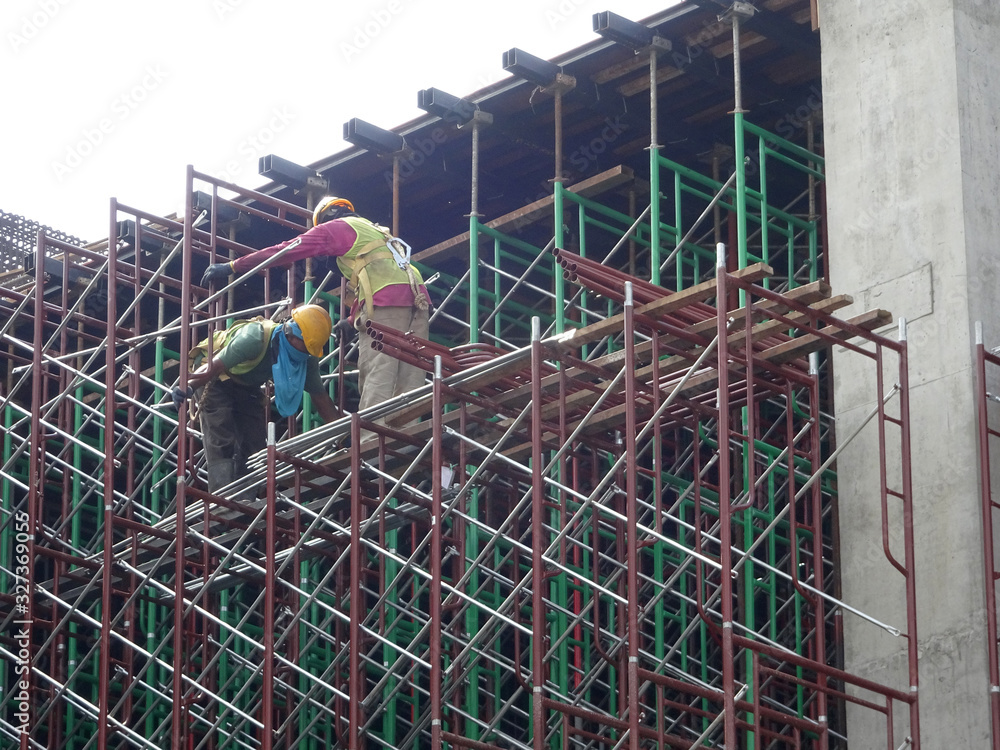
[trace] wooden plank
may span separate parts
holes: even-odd
[[[816,334],[808,334],[788,341],[770,348],[761,353],[759,357],[780,364],[790,361],[826,347],[831,343],[828,339]],[[877,309],[860,314],[846,321],[848,323],[866,330],[873,330],[892,323],[893,317],[888,311]],[[837,340],[846,340],[852,338],[854,334],[836,326],[826,326],[820,332]]]
[[[758,341],[771,335],[777,335],[791,327],[789,323],[768,318],[768,314],[780,314],[793,325],[798,326],[807,324],[809,319],[806,314],[798,312],[789,312],[788,306],[773,306],[752,315],[754,320],[765,320],[765,322],[754,325],[751,335],[753,341]],[[823,313],[830,313],[848,306],[854,302],[850,295],[838,295],[832,298],[809,303],[811,309]],[[744,317],[740,315],[732,321],[729,330],[733,332],[728,336],[729,346],[739,346],[741,341],[745,338]],[[701,335],[715,331],[714,320],[695,324],[688,329],[691,333]],[[679,346],[684,346],[690,342],[682,341]]]
[[[831,344],[829,340],[817,334],[807,334],[776,345],[754,355],[755,360],[766,360],[775,364],[785,364],[796,359],[804,357]],[[873,310],[852,318],[845,322],[867,330],[872,330],[892,322],[892,315],[885,310]],[[714,368],[689,378],[681,395],[703,393],[716,387],[717,383],[717,372]],[[850,295],[839,295],[827,301],[812,305],[813,309],[827,312],[836,307],[842,307],[850,304]],[[682,359],[678,356],[661,363],[661,375],[682,371],[690,359],[684,359],[678,363],[672,361]],[[846,340],[853,337],[852,333],[837,326],[827,326],[821,331],[839,340]],[[730,346],[743,339],[744,333],[730,335]],[[765,327],[777,325],[783,330],[786,326],[774,320],[761,325],[762,333]],[[652,370],[651,366],[640,371],[636,375]],[[751,336],[757,336],[756,327]],[[804,315],[798,314],[804,319]]]
[[[780,320],[769,320],[753,327],[751,331],[751,340],[756,342],[773,335],[781,334],[789,329],[789,324]],[[853,298],[849,295],[838,295],[827,300],[822,300],[809,306],[814,310],[821,313],[830,313],[848,306],[853,303]],[[808,314],[797,312],[787,313],[783,316],[793,324],[799,326],[807,324],[809,320]],[[740,346],[745,339],[745,331],[736,331],[727,338],[730,347]]]
[[[829,313],[853,303],[850,295],[841,295],[828,299],[822,299],[830,290],[826,282],[816,282],[799,288],[793,296],[790,291],[788,295],[820,312]],[[499,395],[495,398],[496,404],[517,407],[530,400],[531,388],[529,383]],[[664,377],[689,367],[696,353],[689,356],[675,355],[659,362],[659,375]],[[756,342],[782,332],[788,328],[788,324],[780,321],[768,320],[755,326],[751,333],[752,342]],[[625,357],[624,349],[593,361],[594,368],[607,369],[606,377],[610,380],[615,376]],[[651,360],[652,343],[647,341],[635,346],[636,365]],[[688,332],[703,334],[715,330],[715,318],[687,327]],[[598,396],[592,390],[572,395],[568,404],[587,404],[588,396],[591,404]],[[734,331],[728,338],[729,346],[739,348],[745,343],[746,335],[744,331]],[[594,377],[592,372],[571,367],[566,374],[570,379],[588,379]],[[559,385],[560,374],[553,374],[542,378],[542,391]],[[653,375],[653,366],[649,364],[636,370],[635,376],[641,380]],[[794,313],[786,316],[795,323],[804,323],[809,319],[804,313]],[[770,313],[778,310],[787,311],[788,306],[769,302],[767,308]],[[408,421],[409,412],[403,412],[400,416],[402,423]],[[420,407],[421,413],[427,413],[429,407],[424,405]],[[488,384],[488,379],[479,380],[476,384]],[[550,415],[553,409],[549,408],[543,414]],[[817,298],[817,302],[810,301]]]
[[[634,174],[631,168],[620,165],[568,187],[567,191],[586,197],[592,197],[634,180]],[[552,214],[554,207],[554,195],[548,195],[521,208],[486,223],[486,226],[499,231],[503,231],[512,226],[524,226]],[[433,259],[442,260],[455,256],[463,247],[467,247],[470,239],[470,232],[465,232],[412,255],[415,262],[428,263]]]
[[[834,324],[821,329],[823,334],[808,334],[786,341],[755,354],[755,359],[784,364],[831,345],[830,339],[845,340],[853,337],[853,333]],[[718,374],[714,367],[710,366],[690,377],[679,395],[690,397],[710,391],[717,386]],[[848,319],[846,323],[865,330],[872,330],[893,322],[891,314],[883,310],[873,310]],[[635,405],[622,403],[601,411],[588,423],[588,431],[623,418],[626,411]],[[692,365],[693,353],[689,356],[677,355],[659,362],[659,377],[680,373]],[[780,321],[769,320],[753,327],[750,339],[757,341],[786,329],[788,324]],[[811,303],[812,309],[822,312],[829,312],[851,304],[851,298],[846,294]],[[430,412],[431,402],[428,398],[397,414],[395,419],[404,422]],[[567,405],[585,407],[595,402],[600,395],[592,391],[582,391],[569,395]],[[499,396],[497,403],[509,404],[530,397],[530,386],[522,386]],[[623,364],[625,352],[616,352],[593,362],[605,367]],[[415,436],[429,437],[430,423],[425,422],[403,430]],[[517,457],[530,450],[530,444],[517,444],[504,451],[504,456]],[[746,341],[746,332],[737,331],[728,335],[729,346],[739,347]],[[800,300],[828,293],[823,284],[799,293]],[[635,378],[644,379],[652,375],[654,366],[648,365],[635,372]],[[543,418],[559,411],[561,404],[554,402],[543,407]],[[487,372],[471,386],[486,384],[499,375]],[[552,387],[558,384],[559,374],[545,377],[544,387]],[[455,424],[459,417],[459,411],[443,415],[446,423]],[[576,377],[592,377],[592,373],[573,368],[568,374]],[[480,416],[494,416],[481,407],[471,407],[470,413]],[[807,314],[796,312],[787,316],[794,321],[806,322]],[[522,360],[505,369],[505,374],[524,368]],[[502,431],[512,420],[504,419],[495,426]],[[667,383],[663,388],[669,392],[675,384]],[[647,341],[644,346],[648,353],[651,345]],[[569,425],[570,430],[575,429],[579,422]],[[609,371],[609,380],[616,372]],[[704,324],[694,324],[692,329]]]
[[[790,291],[784,295],[821,312],[829,313],[853,303],[850,295],[839,295],[827,301],[830,291],[830,286],[821,280]],[[624,349],[594,360],[591,364],[597,367],[614,367],[624,359]],[[690,333],[697,335],[713,334],[717,324],[714,318],[689,326],[686,330]],[[637,362],[649,362],[651,354],[651,342],[646,341],[636,345],[635,350]],[[769,303],[765,308],[761,303],[760,309],[765,309],[770,313],[781,313],[798,322],[803,322],[808,319],[803,316],[795,317],[787,316],[788,305]],[[742,329],[744,318],[740,316],[734,320],[730,330],[735,332]],[[745,335],[738,333],[729,339],[732,345]],[[787,326],[781,324],[772,329],[768,329],[768,333],[782,330]],[[661,372],[667,363],[673,362],[674,357],[661,362]],[[686,357],[677,357],[678,362],[682,364],[691,360]],[[766,336],[758,336],[755,340]],[[767,316],[761,315],[759,319]]]
[[[658,374],[661,378],[682,372],[691,366],[697,353],[693,352],[690,356],[676,355],[663,360],[658,364]],[[688,382],[682,393],[703,393],[708,385],[714,389],[717,379],[716,371],[712,370],[693,376]],[[788,329],[788,324],[780,321],[769,320],[754,327],[750,333],[752,342],[756,342]],[[853,302],[849,295],[839,295],[827,300],[821,300],[809,306],[816,311],[826,313],[848,306]],[[580,392],[567,399],[568,404],[576,406],[586,406],[597,401],[598,394],[591,392]],[[746,340],[746,331],[737,331],[728,336],[728,346],[732,348],[742,348]],[[635,378],[644,381],[653,376],[654,366],[650,364],[635,371]],[[808,321],[808,315],[797,312],[787,316],[794,321],[801,323]],[[609,418],[621,415],[621,410],[614,406],[606,413],[601,414]],[[551,416],[555,405],[549,404],[543,411],[543,417]],[[821,288],[816,287],[810,292],[804,292],[801,296],[824,292]],[[763,353],[756,353],[756,358],[766,358],[770,361],[775,361]],[[777,349],[780,357],[780,345],[764,351],[773,352]],[[801,341],[797,338],[789,340],[788,345]],[[808,334],[811,339],[823,339],[813,334]],[[689,328],[691,330],[703,324],[699,323]],[[625,358],[622,356],[616,361],[620,362]]]
[[[477,391],[480,387],[491,385],[499,379],[526,369],[530,366],[530,359],[526,356],[521,359],[514,360],[502,367],[482,374],[463,383],[462,389],[468,391]],[[387,423],[391,426],[395,424],[406,424],[416,418],[429,414],[431,409],[431,396],[429,395],[387,418]],[[557,353],[549,342],[543,342],[543,347],[546,357]]]
[[[702,302],[715,294],[716,280],[710,279],[678,292],[672,293],[665,289],[663,297],[650,303],[635,308],[635,314],[654,316],[672,313],[695,302]],[[560,346],[567,349],[579,347],[620,331],[624,324],[624,313],[620,313],[604,320],[585,327],[569,331],[560,342]],[[773,275],[773,269],[766,264],[758,263],[732,273],[734,277],[753,283]]]
[[[817,302],[828,298],[831,291],[829,285],[822,281],[818,281],[790,291],[783,296],[787,298],[810,306]],[[767,319],[773,314],[785,314],[791,309],[788,305],[768,300],[764,300],[754,304],[751,319],[756,322]],[[693,334],[701,336],[713,332],[717,326],[716,320],[712,318],[691,326],[688,330]],[[734,316],[729,327],[730,332],[742,331],[745,324],[745,316],[741,310],[737,310],[730,313]],[[678,342],[681,347],[691,347],[690,342]],[[838,305],[837,309],[845,305]]]

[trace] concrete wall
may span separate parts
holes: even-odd
[[[920,673],[921,735],[923,748],[989,747],[988,686],[975,417],[973,325],[983,320],[988,344],[1000,345],[1000,307],[997,303],[1000,232],[1000,5],[993,0],[820,0],[831,279],[835,292],[855,295],[854,313],[878,306],[908,319]],[[900,576],[885,563],[881,552],[876,433],[870,429],[850,446],[839,463],[844,600],[891,624],[905,628]],[[904,642],[847,613],[845,617],[846,668],[897,688],[908,689]],[[876,394],[872,364],[835,352],[835,400],[839,436],[847,436],[873,405]],[[851,748],[885,747],[884,721],[871,711],[850,709],[848,730]],[[901,536],[893,531],[892,551],[903,556]]]

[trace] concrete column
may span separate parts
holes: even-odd
[[[831,280],[835,291],[856,297],[851,313],[881,307],[909,321],[910,368],[922,748],[990,747],[988,691],[974,380],[973,322],[983,320],[988,346],[1000,345],[1000,137],[1000,5],[994,0],[820,0]],[[845,601],[887,622],[905,628],[901,577],[885,562],[874,530],[880,527],[877,436],[870,428],[839,461],[842,576]],[[908,689],[904,640],[886,634],[845,613],[846,668],[897,688]],[[847,435],[875,402],[873,370],[834,352],[837,434]],[[884,720],[872,711],[850,708],[847,716],[850,748],[886,747]],[[893,532],[892,550],[902,558],[902,538]]]

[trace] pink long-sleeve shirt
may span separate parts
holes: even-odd
[[[297,261],[319,256],[338,257],[347,253],[353,246],[357,239],[357,232],[346,222],[336,218],[309,229],[297,238],[280,243],[237,258],[233,263],[234,271],[238,274],[246,273],[283,249],[297,239],[302,240],[299,244],[286,252],[272,265],[278,267],[286,267]],[[415,300],[408,283],[398,283],[389,285],[375,292],[372,301],[375,306],[411,306]],[[352,318],[357,310],[352,309]],[[422,289],[427,296],[426,289]]]

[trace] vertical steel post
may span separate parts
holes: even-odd
[[[733,620],[731,540],[731,495],[730,476],[731,468],[729,442],[730,433],[728,315],[726,307],[727,293],[727,278],[725,262],[725,245],[721,242],[717,246],[716,274],[718,307],[717,322],[718,350],[717,355],[718,389],[717,393],[719,498],[720,580],[722,626],[722,688],[724,692],[724,743],[727,748],[737,748],[733,628]]]
[[[476,343],[480,341],[479,321],[480,317],[479,307],[480,303],[479,294],[479,221],[477,216],[470,216],[469,223],[470,230],[469,245],[469,343]]]
[[[115,446],[116,392],[115,362],[117,322],[117,201],[112,197],[110,209],[110,226],[108,243],[107,298],[107,323],[105,369],[103,499],[103,534],[99,693],[98,747],[109,747],[108,718],[110,680],[112,601],[113,596],[112,575],[114,535]]]
[[[766,140],[758,136],[758,172],[760,200],[760,213],[761,261],[770,264],[769,250],[770,236],[767,179],[767,145]],[[790,256],[788,273],[789,289],[794,287],[794,260]],[[771,288],[769,277],[763,281],[763,287]]]
[[[479,187],[479,148],[481,121],[474,116],[472,121],[471,150],[471,176],[470,217],[480,217],[478,209]]]
[[[737,268],[741,269],[747,267],[747,217],[744,112],[742,94],[740,33],[741,14],[734,10],[731,15],[733,30],[734,99],[734,127],[736,171],[737,177],[736,193],[737,211],[737,252],[738,264]],[[740,305],[745,304],[745,293],[742,289],[740,295]]]
[[[434,356],[432,428],[432,495],[431,518],[429,613],[430,704],[431,714],[431,750],[439,750],[442,746],[442,725],[443,711],[442,688],[443,671],[442,660],[442,545],[443,541],[442,484],[441,468],[444,458],[442,447],[443,427],[442,417],[444,412],[442,374],[442,361],[440,356]]]
[[[991,720],[992,748],[1000,748],[1000,660],[998,652],[998,638],[995,554],[993,536],[993,509],[995,505],[992,491],[990,438],[993,433],[989,426],[986,362],[986,351],[984,343],[982,322],[977,321],[975,325],[977,376],[978,433],[980,466],[981,524],[983,540],[984,574],[987,633],[987,650]]]
[[[554,183],[562,183],[564,178],[563,171],[563,137],[562,106],[563,88],[557,84],[554,93],[555,158]]]
[[[504,297],[502,285],[502,276],[494,269],[493,274],[494,283],[493,287],[494,295],[494,304],[496,308],[501,307],[501,301]],[[494,268],[497,269],[501,268],[502,258],[503,254],[501,240],[497,237],[493,237],[493,248]],[[498,341],[501,337],[503,326],[502,315],[501,311],[498,308],[495,315],[493,315],[494,334]]]
[[[41,229],[37,235],[34,292],[33,333],[35,344],[32,354],[31,414],[32,420],[31,439],[29,449],[30,465],[28,470],[27,547],[28,561],[25,584],[27,596],[26,609],[18,629],[24,633],[25,641],[17,644],[16,651],[20,652],[21,643],[25,643],[29,653],[28,659],[32,662],[33,624],[35,613],[34,602],[35,564],[35,535],[44,496],[44,437],[41,423],[42,381],[42,343],[44,339],[45,306],[44,293],[44,261],[45,235]],[[20,750],[28,750],[30,746],[30,734],[32,721],[31,698],[33,665],[29,665],[28,671],[18,683],[28,695],[28,714],[19,738]]]
[[[314,288],[313,259],[311,256],[306,258],[306,272],[303,284],[303,301],[308,302],[313,299]],[[302,397],[302,432],[306,432],[312,428],[312,396],[306,391]],[[316,202],[314,190],[306,190],[307,209],[312,213]],[[291,307],[295,307],[294,296],[290,288],[289,297],[292,301]],[[292,269],[294,265],[289,270],[289,283],[291,286]],[[395,213],[392,219],[395,226]],[[294,422],[289,420],[290,425]]]
[[[73,470],[72,475],[64,473],[62,484],[62,501],[60,511],[60,518],[70,518],[70,508],[73,503],[74,489],[79,481],[78,476],[81,470],[79,446],[73,445]],[[52,713],[50,724],[53,728],[50,744],[58,746],[63,745],[63,736],[68,725],[64,706],[56,705]],[[59,415],[58,420],[59,428],[70,434],[76,434],[68,401],[62,400],[58,408]],[[65,321],[68,316],[70,291],[67,284],[63,284],[61,292],[61,320]],[[61,596],[60,581],[64,567],[61,562],[53,567],[53,580],[52,593],[57,596]],[[64,632],[56,631],[53,646],[56,653],[66,653],[68,639]],[[60,393],[68,393],[71,376],[67,370],[61,369],[58,376],[58,387]],[[58,350],[61,355],[70,351],[68,325],[62,328]],[[53,660],[51,675],[65,684],[67,672],[63,671],[63,664]],[[69,278],[70,253],[63,252],[63,278]],[[60,536],[63,541],[68,541],[68,530],[64,528]],[[7,559],[1,552],[0,559]],[[0,681],[4,677],[0,673]]]
[[[13,440],[10,429],[13,419],[12,408],[5,404],[2,408],[2,419],[3,429],[0,433],[1,438],[0,443],[0,466],[10,456]],[[4,524],[0,529],[0,560],[12,559],[15,554],[17,523],[8,521],[10,525]],[[15,504],[13,487],[10,481],[5,477],[0,479],[0,510],[9,518],[16,518],[17,510]],[[0,570],[0,590],[11,591],[16,588],[17,579],[5,570]],[[6,686],[9,672],[14,666],[0,661],[0,685]],[[30,638],[30,621],[27,617],[29,603],[25,602],[25,611],[19,613],[25,615],[24,621],[13,623],[17,626],[26,625]],[[27,511],[22,518],[28,523]],[[25,532],[30,532],[30,525],[26,525]],[[31,466],[35,466],[35,462],[29,459]],[[29,502],[30,500],[30,478],[29,480]],[[30,588],[26,588],[26,593],[30,592]],[[29,580],[26,576],[25,586]],[[30,678],[30,673],[24,677]]]
[[[361,745],[360,736],[362,724],[361,710],[363,678],[360,652],[361,646],[361,623],[364,617],[363,594],[361,588],[361,567],[363,558],[361,552],[361,535],[362,509],[360,480],[361,468],[361,457],[358,447],[361,443],[360,419],[355,412],[351,417],[351,536],[349,556],[350,581],[349,630],[349,695],[348,750],[360,750]]]
[[[542,359],[543,355],[540,336],[540,320],[537,316],[531,318],[531,431],[532,497],[531,527],[532,551],[532,737],[534,750],[543,750],[545,744],[544,697],[543,693],[545,681],[544,662],[544,644],[546,629],[546,620],[544,608],[544,563],[542,555],[543,520],[545,511],[543,476],[542,409],[541,396]]]
[[[753,375],[755,371],[753,330],[752,300],[748,299],[743,308],[744,343],[743,348],[746,359],[746,405],[741,411],[743,435],[742,460],[743,490],[746,494],[746,500],[739,504],[740,519],[737,523],[742,533],[743,549],[748,548],[753,542],[753,515],[756,502],[756,462],[755,441],[757,437],[757,396],[755,379]],[[756,619],[756,604],[754,593],[755,574],[752,560],[747,563],[743,589],[744,599],[741,618],[748,628],[753,629]],[[746,750],[755,750],[759,745],[759,732],[746,738]],[[753,662],[750,654],[745,654],[743,661],[746,674],[752,673]],[[723,439],[720,434],[720,446]],[[755,692],[751,698],[757,697]]]
[[[276,535],[276,469],[275,422],[268,422],[267,433],[267,454],[265,556],[263,644],[261,722],[261,746],[263,750],[271,750],[274,743],[274,684],[275,632],[274,623],[275,619],[276,575],[275,551]]]
[[[635,409],[626,409],[625,442],[626,513],[627,521],[626,535],[627,539],[626,556],[627,578],[627,614],[626,618],[628,658],[627,671],[627,690],[629,746],[632,750],[639,750],[639,680],[638,669],[640,632],[638,614],[640,605],[638,588],[639,548],[637,536],[638,532],[637,505],[638,498],[636,456],[636,439],[637,429]],[[630,371],[635,358],[633,290],[631,282],[625,282],[624,319],[625,367],[625,396],[627,404],[636,404],[636,392],[635,379]]]
[[[303,301],[307,302],[311,299],[312,293],[312,285],[314,277],[313,272],[313,258],[310,256],[305,259],[305,283],[303,289]],[[316,192],[312,189],[306,189],[306,207],[311,216],[316,206]],[[289,292],[289,296],[292,301],[292,306],[295,306],[295,297],[293,293],[293,280],[294,274],[291,267],[289,269],[288,276]],[[312,223],[308,220],[307,225]],[[395,223],[395,214],[393,219]]]
[[[188,457],[188,438],[186,426],[188,412],[186,402],[178,411],[177,478],[175,517],[175,547],[173,633],[174,648],[173,659],[173,700],[171,704],[172,717],[171,750],[184,750],[187,744],[183,677],[185,672],[184,617],[185,548],[186,468]],[[179,387],[186,392],[188,376],[188,353],[191,347],[192,284],[191,275],[191,257],[193,250],[193,206],[189,200],[185,208],[182,263]],[[192,166],[188,164],[186,176],[187,195],[193,194],[194,171]]]
[[[901,489],[903,498],[904,550],[907,571],[906,581],[908,658],[911,695],[913,699],[910,704],[910,731],[912,739],[912,750],[920,750],[919,711],[919,662],[917,625],[915,545],[913,523],[913,501],[909,404],[907,327],[905,317],[899,320],[899,362],[901,454]]]
[[[650,218],[650,251],[651,255],[650,266],[650,281],[655,284],[660,284],[660,207],[659,200],[660,196],[659,159],[658,126],[657,102],[658,96],[657,67],[657,53],[655,49],[650,49],[649,56],[650,121],[650,201],[651,205]],[[679,192],[676,199],[680,200]]]
[[[141,403],[141,393],[140,374],[143,369],[139,350],[131,347],[128,358],[129,364],[128,393],[131,400],[128,404],[128,430],[130,434],[138,434],[137,415],[134,403]],[[129,643],[135,643],[138,639],[138,606],[135,597],[129,597],[124,616]],[[143,292],[142,255],[137,248],[132,258],[133,278],[133,299],[139,299]],[[128,464],[126,494],[130,497],[136,496],[136,464],[140,458],[134,450],[128,450]],[[140,305],[136,304],[132,312],[131,333],[138,334],[142,327],[142,313]],[[131,560],[132,565],[138,565],[138,546],[139,534],[134,526],[129,536],[132,545]],[[135,673],[135,653],[131,648],[125,652],[124,667],[127,674],[131,675]],[[133,711],[133,696],[130,692],[122,710],[122,716],[131,716]],[[129,591],[134,591],[137,581],[136,575],[129,573],[127,586]],[[135,510],[129,506],[127,513],[130,521],[135,519]],[[206,650],[208,637],[207,632],[204,636]]]
[[[820,403],[819,353],[811,353],[809,359],[809,391],[811,427],[810,448],[811,469],[816,472],[822,465],[821,447],[822,443]],[[822,483],[818,480],[813,483],[811,491],[813,586],[819,591],[825,591],[825,581],[823,559],[823,530]],[[817,722],[822,726],[819,741],[819,750],[827,750],[829,746],[829,731],[827,675],[819,671],[816,676],[818,691],[816,697]],[[815,641],[816,659],[823,663],[826,654],[825,599],[817,595],[814,599],[815,615]],[[794,474],[794,450],[790,443],[789,458],[789,473]],[[790,400],[788,407],[790,412],[792,405]]]
[[[554,182],[554,227],[555,247],[561,249],[565,247],[564,224],[564,193],[565,189],[561,180]],[[555,334],[562,334],[565,330],[565,280],[562,273],[558,273],[557,268],[554,263],[554,278],[555,308],[553,312],[555,317]],[[582,205],[579,209],[582,215],[584,209]],[[581,232],[581,240],[583,236]]]

